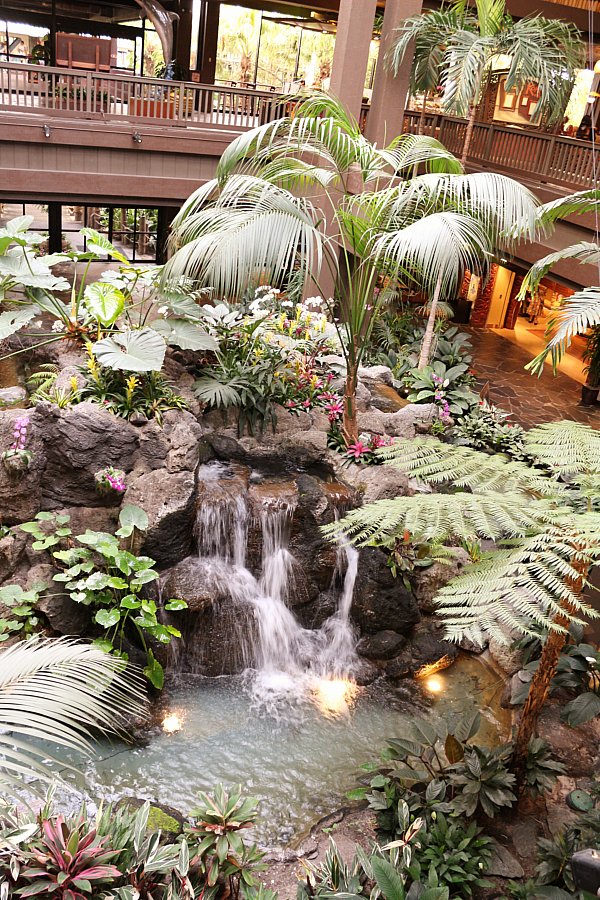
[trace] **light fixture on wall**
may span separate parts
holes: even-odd
[[[136,131],[132,134],[132,138],[135,143],[141,144],[142,142],[142,138],[141,134],[137,131]]]
[[[49,125],[45,124],[41,127],[43,128],[44,135],[47,139],[51,136],[51,129]]]
[[[600,74],[600,59],[598,59],[595,63],[593,69],[594,73],[596,74]]]

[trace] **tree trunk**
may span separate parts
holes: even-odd
[[[358,442],[358,427],[356,409],[357,374],[358,370],[358,365],[354,364],[348,364],[343,402],[344,402],[343,419],[343,434],[347,446]]]
[[[436,315],[438,305],[441,291],[442,276],[440,272],[435,288],[425,332],[424,334],[417,368],[420,370],[428,366],[434,334]]]
[[[477,105],[473,105],[470,109],[466,128],[465,137],[461,160],[461,164],[466,167],[467,160],[472,138],[477,109]]]
[[[528,696],[523,708],[520,719],[512,757],[511,768],[516,777],[516,786],[518,795],[523,795],[525,788],[526,765],[529,743],[536,732],[540,714],[548,696],[552,680],[556,672],[560,654],[567,640],[567,631],[558,631],[553,629],[549,633],[542,650],[539,665],[531,681]],[[570,585],[572,591],[578,593],[582,591],[587,579],[589,568],[583,561],[573,562],[573,566],[580,574],[577,579],[573,579]],[[567,630],[571,621],[571,608],[565,604],[565,612],[557,614],[552,624]]]
[[[429,92],[425,91],[421,108],[418,129],[417,135],[422,136],[424,133],[424,128],[426,112],[426,106]]]

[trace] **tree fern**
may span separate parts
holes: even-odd
[[[453,538],[468,540],[523,536],[534,530],[545,528],[548,524],[560,522],[567,511],[548,500],[531,500],[517,492],[490,492],[479,494],[462,492],[453,494],[418,494],[414,496],[380,500],[351,512],[342,519],[323,528],[325,535],[332,538],[342,533],[357,545],[390,545],[407,534],[415,541],[441,541]]]
[[[500,454],[492,455],[465,447],[457,447],[429,439],[418,439],[410,441],[399,441],[377,452],[387,463],[425,482],[438,485],[451,484],[479,493],[494,492],[522,492],[530,496],[557,498],[566,495],[566,486],[522,462],[512,461]]]
[[[573,589],[581,581],[581,568],[588,568],[600,558],[600,514],[566,520],[560,529],[550,528],[541,533],[524,538],[515,546],[488,554],[464,573],[440,590],[434,602],[445,624],[447,638],[458,641],[464,637],[480,642],[488,635],[506,644],[511,632],[531,633],[534,625],[549,629],[556,628],[553,621],[569,607],[571,622],[583,623],[586,618],[598,618],[600,614],[585,599],[579,589]]]
[[[560,421],[540,425],[525,434],[525,443],[528,451],[538,459],[556,472],[566,476],[577,475],[600,476],[600,432],[585,425],[572,421]]]

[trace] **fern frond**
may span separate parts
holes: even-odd
[[[550,498],[559,498],[566,495],[566,487],[553,479],[522,462],[512,461],[500,454],[491,455],[462,446],[458,447],[429,439],[417,439],[409,441],[399,441],[376,452],[387,463],[427,483],[440,485],[450,484],[469,489],[475,493],[500,492],[522,492],[528,495]]]
[[[340,520],[321,528],[326,537],[333,538],[343,534],[353,543],[359,545],[389,545],[408,533],[413,541],[443,541],[452,537],[466,540],[520,537],[558,523],[569,513],[564,507],[558,507],[550,500],[529,500],[517,492],[491,492],[472,494],[462,492],[455,494],[419,494],[415,496],[381,500],[354,510]]]
[[[530,634],[534,625],[556,629],[553,619],[568,610],[571,622],[581,622],[588,618],[598,618],[600,614],[574,586],[580,584],[581,572],[600,559],[600,515],[579,516],[560,528],[550,528],[541,533],[521,539],[517,546],[487,555],[443,588],[433,600],[446,627],[446,638],[457,642],[466,637],[479,642],[488,636],[507,644],[511,632]]]
[[[543,424],[532,429],[525,436],[525,444],[528,451],[560,475],[593,475],[600,476],[600,431],[574,421],[567,420]]]

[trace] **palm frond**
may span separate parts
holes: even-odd
[[[532,266],[524,280],[519,296],[523,297],[527,290],[533,292],[537,290],[542,280],[557,263],[569,259],[574,259],[582,263],[592,264],[600,262],[600,247],[596,242],[582,241],[547,255],[539,260]]]
[[[583,475],[593,475],[600,476],[600,431],[589,426],[573,421],[559,421],[540,425],[525,433],[524,439],[527,450],[554,471],[564,476]]]
[[[564,299],[560,307],[550,318],[546,330],[547,347],[524,368],[540,376],[543,370],[546,359],[550,356],[555,373],[560,361],[571,343],[573,337],[578,334],[585,334],[589,328],[600,325],[600,287],[591,287],[583,289]]]
[[[477,103],[485,73],[496,51],[496,39],[492,36],[484,36],[464,29],[455,32],[449,41],[442,76],[442,82],[445,88],[443,105],[446,110],[460,116],[467,116],[471,107]]]
[[[478,493],[499,492],[521,492],[526,495],[551,499],[565,496],[567,488],[555,480],[522,462],[511,460],[499,454],[490,455],[467,447],[459,447],[429,439],[415,439],[410,441],[397,441],[392,445],[381,449],[376,453],[389,464],[414,477],[431,484],[441,485],[452,484]]]
[[[381,235],[374,240],[372,253],[376,262],[390,272],[403,277],[417,284],[428,292],[433,292],[439,279],[441,285],[441,296],[451,296],[461,282],[465,270],[476,271],[485,270],[491,250],[487,235],[478,221],[468,216],[452,212],[438,212],[420,219],[400,230]]]
[[[463,18],[455,6],[431,11],[406,19],[400,28],[395,30],[393,43],[385,58],[385,64],[397,75],[407,52],[412,53],[413,61],[409,90],[412,94],[434,90],[440,83],[440,74],[444,59],[446,46],[451,36],[458,28],[463,27]]]
[[[600,190],[594,189],[571,194],[541,205],[538,209],[536,215],[537,224],[540,229],[546,230],[558,220],[571,215],[578,215],[596,211],[600,208]]]
[[[389,544],[410,534],[411,541],[443,541],[452,537],[468,540],[523,536],[532,531],[541,529],[564,518],[566,509],[560,509],[550,500],[531,500],[524,504],[524,494],[517,492],[488,492],[479,494],[424,494],[377,501],[362,508],[354,510],[338,521],[321,529],[329,539],[344,534],[351,542],[360,546]]]
[[[457,641],[467,638],[481,643],[488,636],[506,644],[511,633],[530,634],[534,625],[549,629],[556,628],[552,621],[569,608],[572,622],[584,622],[586,618],[596,618],[600,615],[580,592],[572,587],[581,583],[581,572],[600,560],[600,515],[590,515],[565,524],[560,528],[550,528],[541,533],[521,539],[516,546],[486,556],[440,590],[434,600],[438,614],[444,623],[447,639]]]
[[[196,286],[213,288],[217,295],[233,298],[241,296],[248,286],[261,280],[274,285],[284,283],[294,269],[300,268],[306,276],[321,269],[323,238],[316,224],[316,213],[309,202],[261,179],[245,175],[234,175],[226,182],[216,200],[201,196],[198,202],[188,202],[186,215],[179,217],[173,226],[174,239],[179,248],[166,265],[163,274],[163,283],[168,287],[170,282],[177,284],[184,278],[192,281]]]
[[[31,640],[18,643],[0,653],[0,783],[15,785],[22,777],[50,780],[52,773],[47,763],[48,751],[39,742],[45,741],[86,754],[92,751],[92,730],[113,731],[123,727],[130,717],[142,714],[144,695],[140,678],[129,668],[127,680],[123,677],[125,666],[123,660],[105,653],[93,646],[67,639],[51,640]]]

